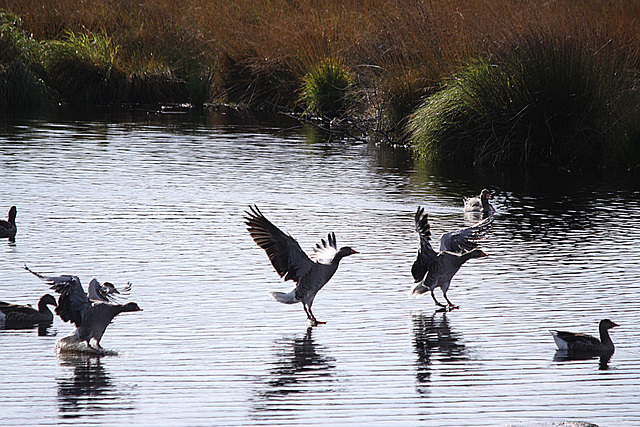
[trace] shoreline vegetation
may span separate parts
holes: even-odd
[[[58,104],[83,109],[100,106],[189,104],[194,108],[218,104],[288,114],[330,132],[409,145],[415,157],[427,161],[491,167],[545,167],[570,170],[602,168],[640,170],[640,2],[561,0],[555,2],[487,0],[368,1],[205,0],[108,0],[84,1],[0,0],[0,114],[17,116]]]

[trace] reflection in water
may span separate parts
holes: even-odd
[[[465,345],[459,342],[460,340],[456,333],[452,331],[449,325],[446,312],[437,311],[431,315],[420,314],[412,316],[415,352],[417,356],[416,366],[417,390],[420,394],[427,394],[432,368],[433,360],[434,356],[438,356],[438,359],[443,362],[448,362],[464,360],[468,360]]]
[[[100,357],[95,357],[83,355],[59,353],[61,366],[73,367],[73,378],[58,378],[58,401],[59,409],[62,418],[78,418],[84,416],[93,416],[102,411],[128,409],[130,405],[118,398],[115,387],[107,372],[102,365]]]
[[[55,336],[56,332],[53,326],[53,321],[48,322],[34,323],[30,322],[22,323],[6,323],[0,320],[0,329],[9,330],[25,330],[32,329],[38,327],[38,336]]]
[[[269,375],[266,380],[264,389],[258,392],[259,403],[255,406],[257,411],[291,410],[297,407],[286,400],[293,395],[307,392],[312,388],[308,386],[313,383],[313,392],[319,392],[331,391],[335,366],[331,363],[335,360],[322,354],[321,348],[314,341],[312,337],[313,328],[309,327],[303,337],[276,341],[277,346],[281,348],[281,352],[275,366],[270,369]],[[323,383],[327,383],[326,391],[319,387]]]
[[[558,363],[576,361],[581,361],[599,358],[599,362],[598,364],[599,370],[605,370],[610,369],[608,365],[610,360],[613,355],[613,352],[608,352],[600,354],[588,353],[582,353],[570,352],[566,350],[557,350],[553,358],[553,361]]]

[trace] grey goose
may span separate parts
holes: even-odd
[[[302,302],[303,308],[312,326],[324,323],[316,319],[311,309],[315,296],[332,277],[337,270],[341,259],[348,256],[359,252],[347,246],[338,249],[335,234],[330,232],[326,241],[322,239],[314,249],[314,253],[310,258],[301,248],[297,241],[288,234],[286,234],[268,220],[254,204],[246,213],[245,222],[251,236],[257,245],[265,251],[272,265],[276,271],[285,281],[290,280],[295,283],[295,288],[288,293],[278,292],[269,292],[277,301],[287,304]]]
[[[438,306],[450,309],[459,308],[448,299],[447,294],[452,278],[466,261],[473,258],[487,257],[486,253],[479,249],[477,242],[485,235],[493,221],[493,215],[470,227],[463,229],[446,233],[441,236],[439,253],[433,249],[430,242],[431,232],[428,217],[423,208],[419,206],[415,215],[415,228],[419,235],[419,241],[420,245],[417,257],[412,266],[412,276],[417,284],[412,289],[410,295],[419,295],[429,291],[434,301]],[[435,297],[434,290],[439,286],[448,305],[440,303]]]

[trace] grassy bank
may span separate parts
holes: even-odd
[[[222,0],[215,2],[200,0],[143,0],[134,3],[123,0],[69,1],[3,0],[0,7],[21,17],[20,29],[40,46],[48,46],[43,55],[57,55],[30,63],[21,60],[31,74],[35,91],[41,82],[58,97],[77,104],[133,102],[193,102],[218,101],[241,104],[254,108],[356,117],[381,134],[411,142],[417,155],[432,160],[458,159],[479,164],[588,164],[593,162],[632,167],[639,165],[636,96],[640,24],[640,4],[633,2],[570,0],[552,2],[488,0],[400,1]],[[84,37],[103,37],[90,45],[91,49],[108,40],[113,51],[111,65],[86,72],[87,58],[65,59],[56,46]],[[334,77],[314,75],[325,64],[339,64],[343,79],[341,86],[320,84]],[[322,97],[333,92],[341,101],[331,105]],[[3,74],[11,64],[2,57]],[[74,100],[74,96],[87,87],[87,93]]]

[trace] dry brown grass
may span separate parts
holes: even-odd
[[[640,28],[640,3],[631,1],[567,0],[544,2],[537,0],[429,0],[422,2],[407,0],[341,0],[325,1],[303,0],[143,0],[132,2],[125,0],[94,0],[90,2],[77,0],[2,0],[0,6],[23,17],[24,25],[39,40],[60,38],[66,31],[105,31],[121,48],[121,60],[133,69],[164,68],[179,72],[200,63],[219,71],[216,81],[221,93],[226,93],[237,101],[263,102],[292,107],[302,77],[316,64],[327,58],[339,59],[353,70],[361,87],[378,97],[379,103],[396,112],[395,122],[414,107],[419,97],[432,91],[441,81],[469,59],[481,56],[489,57],[502,49],[513,48],[513,41],[528,33],[552,34],[606,43],[611,40],[633,52],[638,51]]]

